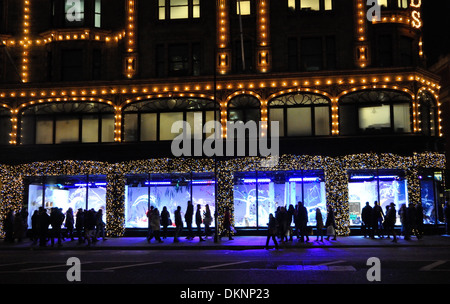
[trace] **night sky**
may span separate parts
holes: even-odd
[[[430,66],[438,60],[440,56],[450,54],[450,0],[422,0],[422,16],[424,24],[423,27],[423,35],[424,51],[427,58],[428,67]]]

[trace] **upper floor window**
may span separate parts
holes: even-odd
[[[292,11],[296,11],[300,10],[305,11],[328,11],[333,9],[333,0],[288,0],[288,8]]]
[[[20,144],[51,144],[74,143],[86,143],[113,142],[114,138],[114,109],[112,106],[98,103],[69,103],[52,103],[33,106],[25,109],[20,115]]]
[[[269,111],[270,121],[279,121],[279,137],[288,136],[325,136],[330,135],[331,126],[330,125],[330,101],[319,95],[309,94],[288,94],[276,98],[269,103]]]
[[[102,0],[52,0],[52,7],[51,5],[53,20],[53,26],[57,28],[62,27],[86,27],[84,26],[99,28],[102,26]]]
[[[200,0],[158,0],[158,20],[177,19],[189,19],[194,18],[192,19],[200,18]]]
[[[438,111],[435,100],[432,95],[426,91],[422,91],[418,98],[420,109],[420,131],[424,134],[428,136],[437,136],[439,128],[438,123]]]
[[[380,134],[407,133],[411,133],[411,97],[407,94],[400,92],[388,90],[368,90],[348,94],[340,100],[339,115],[340,135],[370,134]]]
[[[237,0],[236,7],[236,14],[239,15],[245,16],[247,15],[251,15],[251,1],[249,0]]]

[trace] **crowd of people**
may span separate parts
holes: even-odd
[[[210,227],[213,221],[210,208],[208,204],[205,205],[205,210],[202,211],[200,203],[196,206],[195,219],[194,216],[194,207],[192,201],[188,201],[186,210],[184,214],[184,218],[187,230],[186,233],[187,234],[186,239],[191,240],[195,239],[195,234],[193,228],[194,219],[197,227],[197,235],[200,242],[204,242],[207,237],[213,235]],[[159,243],[165,242],[162,240],[167,238],[167,228],[173,224],[172,220],[166,206],[165,205],[161,211],[151,205],[150,208],[147,212],[148,222],[148,226],[147,241],[150,243],[153,238]],[[174,213],[174,219],[175,229],[173,242],[178,243],[180,235],[184,227],[184,223],[182,217],[181,206],[178,206]],[[204,230],[202,230],[202,225],[203,223]],[[161,226],[162,228],[162,234],[161,231]]]
[[[31,217],[31,224],[30,237],[33,245],[38,245],[44,248],[50,242],[51,246],[62,246],[62,242],[67,238],[74,242],[76,236],[80,244],[85,242],[89,246],[94,243],[101,237],[105,240],[105,224],[103,220],[103,213],[102,209],[95,211],[94,209],[84,210],[82,208],[78,209],[75,217],[72,208],[69,208],[64,214],[62,208],[53,207],[48,211],[45,207],[40,207],[34,211]],[[20,241],[25,238],[28,228],[28,212],[25,208],[17,212],[9,211],[4,221],[5,239],[6,242],[13,242],[16,240]],[[65,229],[63,234],[63,226]]]
[[[307,209],[300,200],[295,206],[291,204],[287,209],[282,206],[278,207],[274,215],[273,213],[269,214],[268,228],[267,232],[266,249],[269,249],[269,245],[270,239],[272,239],[276,249],[280,248],[277,239],[279,239],[281,243],[288,242],[292,242],[295,235],[299,242],[309,242],[310,228],[308,225],[308,218],[309,218]],[[324,224],[322,212],[320,208],[315,208],[316,232],[316,241],[323,241],[325,230],[327,235],[326,239],[329,241],[331,236],[333,241],[337,239],[337,233],[335,217],[333,209],[330,206],[327,211],[325,224]]]
[[[376,235],[380,238],[384,238],[386,236],[389,240],[391,235],[393,236],[392,242],[397,242],[398,237],[395,228],[398,213],[401,225],[401,234],[405,240],[410,240],[411,236],[414,235],[420,240],[424,234],[424,223],[423,208],[421,203],[415,205],[411,204],[402,204],[397,212],[395,203],[391,203],[385,207],[385,212],[377,201],[375,201],[373,207],[367,201],[364,208],[362,208],[361,217],[362,222],[361,229],[364,236],[374,239]]]
[[[89,246],[101,238],[105,240],[105,224],[103,220],[103,210],[88,210],[78,209],[75,215],[71,207],[64,214],[61,208],[52,207],[49,212],[45,207],[41,207],[31,215],[31,223],[30,238],[34,245],[45,246],[50,242],[51,246],[62,246],[62,241],[68,238],[73,242],[77,236],[79,244],[85,243]],[[421,204],[403,204],[397,212],[394,202],[387,205],[384,210],[376,200],[372,206],[367,202],[361,213],[361,231],[364,237],[381,238],[393,236],[393,242],[397,242],[398,237],[395,228],[398,214],[401,225],[400,235],[409,240],[413,234],[419,239],[424,236],[423,209]],[[153,238],[160,244],[168,235],[168,227],[175,226],[173,241],[177,243],[186,222],[186,239],[193,240],[196,236],[201,243],[208,237],[212,235],[211,225],[214,221],[208,203],[203,211],[201,205],[197,205],[195,213],[193,203],[188,200],[183,222],[181,205],[174,211],[174,226],[166,206],[160,211],[152,205],[147,212],[148,222],[147,240],[149,244]],[[295,236],[299,242],[309,242],[312,226],[308,226],[308,210],[300,200],[294,207],[291,203],[288,208],[281,206],[273,213],[269,214],[266,245],[268,250],[270,238],[274,241],[275,249],[279,248],[279,242],[292,242]],[[26,236],[28,229],[28,211],[24,208],[17,212],[9,211],[3,221],[3,227],[5,234],[5,242],[22,241]],[[320,208],[315,208],[316,234],[316,241],[323,242],[324,234],[327,240],[336,240],[337,230],[333,208],[328,207],[325,222]],[[223,231],[219,238],[226,234],[231,241],[236,231],[232,225],[230,209],[226,206],[223,218]],[[450,206],[448,201],[443,208],[446,224],[446,233],[450,235]],[[196,234],[193,229],[194,221],[197,227]]]

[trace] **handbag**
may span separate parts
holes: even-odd
[[[328,226],[327,229],[327,235],[330,236],[334,236],[335,234],[335,230],[333,226]]]

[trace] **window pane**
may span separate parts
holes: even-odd
[[[20,139],[20,143],[23,144],[33,144],[35,132],[35,128],[34,119],[35,118],[26,116],[21,119]]]
[[[301,0],[301,9],[308,9],[316,11],[320,10],[320,0]]]
[[[115,123],[113,115],[109,115],[107,116],[103,116],[102,121],[102,128],[101,141],[104,142],[113,142],[114,140],[114,123]]]
[[[388,0],[378,0],[378,4],[381,6],[387,7],[388,5]]]
[[[200,18],[200,5],[199,0],[194,0],[193,3],[193,16],[191,17],[196,18]]]
[[[273,108],[271,109],[270,110],[270,122],[274,121],[278,121],[279,123],[279,136],[282,137],[284,136],[284,109],[278,108]]]
[[[311,108],[290,108],[287,112],[287,128],[288,136],[308,136],[312,135],[311,122]]]
[[[141,115],[141,130],[140,140],[143,141],[156,141],[157,139],[157,114],[155,113],[144,113],[142,114]]]
[[[60,119],[58,118],[56,122],[56,126],[55,143],[77,142],[79,139],[79,119],[77,118],[68,118]]]
[[[0,144],[8,144],[10,139],[9,133],[11,133],[11,119],[8,117],[0,117],[0,131],[1,129],[0,138]]]
[[[174,134],[171,133],[171,129],[173,124],[177,121],[183,121],[183,113],[179,113],[175,112],[177,113],[161,113],[160,116],[160,140],[172,140],[181,133],[181,128],[178,133]]]
[[[82,120],[82,142],[87,143],[94,142],[98,142],[98,135],[99,121],[98,116],[84,116]]]
[[[296,6],[296,0],[288,0],[288,8],[295,10]]]
[[[39,116],[36,120],[36,144],[49,144],[53,143],[53,120],[50,118],[39,118]]]
[[[332,7],[332,0],[325,0],[325,10],[330,10],[334,9]]]
[[[385,130],[391,127],[390,114],[390,105],[380,105],[382,106],[364,107],[359,108],[359,127],[361,130],[371,132],[377,130]]]
[[[329,109],[330,108],[321,106],[322,107],[316,107],[314,108],[315,114],[315,135],[320,136],[329,135],[330,133]]]
[[[242,0],[237,2],[237,10],[236,12],[239,16],[239,14],[244,15],[250,15],[251,13],[251,1],[248,1]]]
[[[182,6],[178,7],[171,7],[170,10],[170,19],[184,19],[189,17],[189,13],[188,6]]]
[[[186,120],[190,127],[191,131],[191,135],[193,139],[202,139],[203,123],[202,112],[190,112],[186,113]]]
[[[138,114],[125,114],[124,117],[124,141],[128,142],[137,141],[138,127]]]
[[[398,104],[394,105],[394,131],[398,133],[407,133],[411,132],[411,131],[410,109],[409,104]]]

